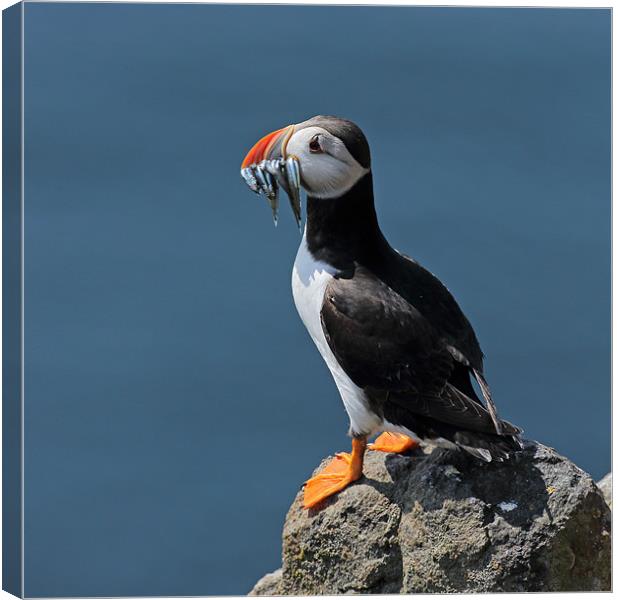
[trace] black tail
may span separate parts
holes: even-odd
[[[514,452],[521,450],[523,446],[519,436],[521,429],[506,421],[500,419],[496,416],[497,425],[491,412],[478,402],[471,399],[456,388],[447,384],[438,397],[416,396],[405,394],[390,394],[383,406],[385,419],[391,423],[407,429],[421,439],[442,444],[449,442],[484,461],[505,460]]]
[[[502,461],[509,459],[510,455],[523,449],[523,444],[518,434],[514,435],[495,435],[476,432],[461,431],[456,433],[453,440],[457,446],[461,448],[470,454],[487,462],[494,460]]]

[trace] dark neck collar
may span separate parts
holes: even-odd
[[[378,222],[374,204],[372,174],[370,172],[364,176],[347,192],[339,198],[325,199],[307,197],[307,226],[306,237],[308,249],[314,257],[341,269],[348,269],[356,262],[368,265],[378,256],[390,248],[381,231]]]

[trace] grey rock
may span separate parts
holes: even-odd
[[[299,595],[369,593],[581,591],[610,590],[610,511],[601,493],[590,476],[550,448],[531,442],[509,462],[484,464],[460,452],[437,449],[432,452],[416,450],[406,456],[367,452],[363,479],[309,512],[302,508],[300,491],[288,513],[283,532],[283,569],[267,581],[261,580],[251,593],[257,595]]]
[[[603,495],[610,509],[612,509],[612,476],[611,472],[610,472],[600,480],[597,484]]]
[[[251,596],[270,596],[281,595],[280,587],[282,576],[282,569],[280,568],[273,572],[265,575],[258,581],[248,595]]]

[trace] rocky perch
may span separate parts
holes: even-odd
[[[302,509],[300,492],[287,514],[283,532],[283,567],[261,579],[249,595],[300,595],[370,593],[577,591],[611,590],[611,563],[610,509],[591,477],[552,449],[529,441],[525,450],[506,463],[482,463],[462,453],[439,449],[412,452],[405,456],[367,452],[363,479],[313,510]]]

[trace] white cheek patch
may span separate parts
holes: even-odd
[[[369,170],[361,166],[350,153],[342,141],[320,127],[308,127],[293,134],[286,147],[286,156],[294,155],[298,158],[303,186],[311,196],[325,199],[339,197],[351,189]],[[319,135],[324,152],[320,153],[312,153],[309,149],[309,144],[314,135]]]

